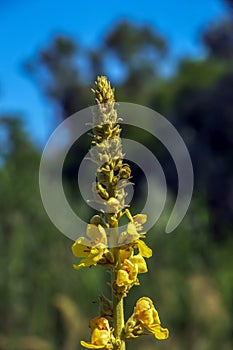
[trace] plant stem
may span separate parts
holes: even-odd
[[[124,322],[124,308],[123,299],[121,296],[120,300],[114,293],[114,289],[112,289],[113,309],[113,317],[114,335],[116,339],[121,341],[119,345],[116,346],[116,350],[125,350],[125,342],[123,338]],[[117,271],[113,271],[112,274],[112,285],[115,285],[115,283],[117,275]],[[120,249],[116,248],[114,249],[120,251],[118,250]]]
[[[124,333],[124,328],[125,324],[124,319],[124,306],[123,299],[121,296],[120,298],[114,293],[115,285],[116,287],[117,272],[120,264],[119,257],[120,248],[116,246],[117,239],[118,235],[118,223],[116,223],[110,227],[115,229],[112,232],[112,244],[114,241],[114,244],[112,250],[113,256],[114,254],[115,265],[114,269],[112,271],[112,291],[113,313],[113,320],[114,334],[115,338],[119,341],[119,345],[117,341],[115,349],[118,350],[124,350],[126,349],[125,345],[124,336],[123,331]]]

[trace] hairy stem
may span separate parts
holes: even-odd
[[[116,343],[115,350],[124,350],[126,349],[125,345],[124,336],[124,328],[125,324],[124,319],[124,305],[122,296],[120,299],[117,295],[116,296],[115,289],[117,276],[117,272],[120,264],[119,257],[120,248],[116,246],[117,239],[118,235],[118,223],[116,222],[111,228],[113,229],[111,233],[112,238],[112,242],[115,242],[112,249],[112,254],[113,252],[115,262],[115,266],[113,270],[112,271],[112,290],[113,312],[113,319],[114,335],[117,341]]]
[[[124,305],[122,296],[120,299],[115,295],[114,291],[114,287],[116,282],[117,274],[117,269],[112,271],[112,289],[113,309],[113,319],[114,331],[114,335],[117,341],[116,348],[116,350],[125,350],[125,343],[123,335],[124,329]],[[114,247],[115,251],[115,257],[118,255],[119,249]],[[119,341],[120,339],[119,344],[118,343],[118,339]]]

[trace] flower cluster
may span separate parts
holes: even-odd
[[[132,220],[127,225],[126,230],[121,233],[118,239],[119,251],[118,261],[116,261],[112,250],[108,248],[108,244],[107,233],[109,228],[109,224],[104,223],[100,216],[96,215],[92,218],[91,223],[87,225],[86,234],[87,237],[81,237],[76,240],[72,247],[73,254],[77,257],[82,259],[79,263],[73,265],[75,269],[79,269],[96,265],[101,265],[107,268],[116,268],[117,273],[115,282],[113,286],[115,295],[119,298],[125,297],[132,286],[139,285],[138,274],[147,272],[148,270],[145,258],[150,258],[152,255],[152,251],[141,238],[145,238],[145,232],[140,233],[143,227],[142,224],[146,222],[146,215],[138,214],[132,217],[128,209],[126,209],[121,215],[125,215]]]
[[[111,282],[112,300],[107,299],[104,295],[100,296],[100,315],[92,319],[89,325],[92,331],[90,342],[81,341],[81,346],[92,349],[124,350],[126,340],[145,334],[153,335],[158,339],[167,339],[169,330],[161,327],[159,316],[151,300],[147,297],[140,298],[137,302],[133,313],[125,324],[124,319],[123,301],[132,287],[139,284],[138,275],[148,271],[145,259],[152,257],[152,251],[144,241],[147,232],[142,231],[148,217],[144,214],[132,215],[129,209],[125,204],[126,190],[131,178],[131,170],[129,165],[123,162],[123,155],[120,135],[121,130],[115,107],[114,91],[111,87],[106,77],[97,78],[96,86],[93,90],[97,107],[94,111],[93,124],[93,136],[91,152],[91,158],[98,166],[96,177],[96,182],[93,187],[93,192],[95,200],[102,203],[105,209],[100,214],[92,217],[86,229],[86,236],[78,238],[72,247],[73,254],[81,260],[73,268],[78,269],[99,265],[110,270],[112,278]],[[120,233],[120,221],[127,222]]]

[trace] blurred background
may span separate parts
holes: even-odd
[[[107,273],[99,268],[77,271],[72,269],[71,241],[59,232],[48,219],[40,199],[38,184],[38,168],[42,150],[50,134],[59,123],[75,112],[94,103],[90,89],[97,75],[106,74],[116,88],[117,101],[138,103],[152,108],[167,117],[175,126],[187,144],[192,159],[195,176],[195,185],[192,203],[183,222],[172,234],[164,234],[166,222],[177,191],[177,180],[175,167],[166,149],[147,133],[141,133],[138,140],[152,150],[162,165],[169,185],[169,205],[153,229],[149,232],[147,243],[154,249],[154,256],[149,262],[149,273],[140,277],[141,285],[132,289],[127,300],[126,317],[130,315],[135,302],[142,294],[151,297],[159,310],[163,325],[170,329],[171,337],[163,343],[147,337],[129,344],[129,348],[184,350],[231,350],[233,343],[233,225],[233,151],[233,0],[220,0],[187,2],[183,0],[169,1],[104,1],[100,2],[59,1],[0,0],[0,38],[1,42],[0,75],[0,350],[68,350],[81,349],[80,339],[89,339],[88,321],[98,314],[98,296],[104,289],[108,297]],[[92,214],[81,198],[76,183],[78,167],[90,144],[89,136],[80,139],[71,149],[65,163],[63,180],[69,200],[77,214],[87,218]],[[138,133],[131,129],[124,131],[124,136],[135,138]],[[135,169],[134,182],[144,181],[141,173]],[[138,210],[144,198],[137,198]]]

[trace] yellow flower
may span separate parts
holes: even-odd
[[[143,225],[147,220],[147,215],[143,214],[137,214],[132,217],[132,218],[137,230],[137,231],[141,231],[143,229]]]
[[[133,222],[129,222],[127,226],[127,227],[126,231],[122,232],[120,235],[118,242],[121,246],[122,245],[128,244],[136,240],[140,237],[139,233],[137,231],[135,224]]]
[[[124,260],[127,259],[128,259],[133,256],[134,250],[132,246],[125,246],[124,248],[120,249],[119,254],[120,261],[123,263]]]
[[[135,225],[138,232],[139,232],[143,229],[143,225],[147,220],[147,215],[145,214],[137,214],[133,216],[131,214],[128,208],[127,210],[126,208],[125,213],[126,215],[130,221],[131,222],[135,224],[133,225]]]
[[[106,247],[107,242],[107,238],[106,233],[104,229],[101,225],[88,224],[86,232],[87,235],[90,239],[84,237],[80,237],[72,246],[72,251],[75,256],[81,258],[85,258],[80,261],[80,264],[75,264],[72,266],[76,269],[78,269],[95,265],[101,260],[104,254],[108,251]]]
[[[137,265],[132,263],[129,259],[125,259],[117,273],[117,277],[116,282],[117,286],[122,287],[122,286],[126,286],[134,284],[137,284],[137,281],[138,267]]]
[[[127,286],[129,286],[135,284],[139,284],[137,276],[140,273],[144,273],[148,271],[146,263],[144,259],[140,254],[132,255],[132,250],[130,249],[128,250],[121,250],[120,253],[120,259],[122,259],[122,257],[127,257],[128,254],[128,258],[124,258],[117,273],[117,276],[116,283],[118,287]]]
[[[137,239],[137,240],[133,242],[130,244],[124,245],[120,250],[120,257],[122,262],[125,258],[128,258],[133,255],[134,249],[132,248],[134,248],[138,249],[139,254],[144,257],[146,258],[150,258],[152,256],[152,252],[151,248],[148,247],[145,242],[140,239]]]
[[[91,349],[99,349],[104,348],[111,343],[111,339],[112,337],[110,328],[109,323],[107,319],[103,317],[94,317],[90,322],[89,327],[92,328],[92,333],[91,340],[90,344],[89,342],[82,341],[80,342],[82,346]]]
[[[152,256],[152,252],[151,248],[148,247],[145,242],[140,239],[139,239],[135,241],[134,244],[139,251],[139,255],[140,253],[143,257],[147,258],[150,258]]]
[[[160,340],[168,338],[169,334],[169,332],[167,328],[162,328],[158,313],[153,304],[153,303],[150,298],[146,297],[142,297],[137,301],[136,306],[134,311],[134,315],[139,323],[145,328],[151,332],[156,338]]]
[[[133,256],[130,259],[131,263],[134,263],[132,264],[137,265],[138,270],[138,274],[142,273],[146,273],[148,271],[147,266],[145,260],[142,256],[141,254],[137,254]]]
[[[91,238],[91,246],[102,245],[106,246],[107,244],[107,238],[105,230],[101,225],[88,224],[87,227],[86,233],[89,238]]]
[[[142,214],[138,214],[132,217],[133,223],[132,221],[128,223],[126,231],[122,232],[120,235],[118,242],[120,245],[127,248],[131,246],[138,249],[140,255],[144,257],[149,258],[152,256],[152,250],[147,246],[145,242],[140,239],[141,238],[146,237],[142,235],[145,233],[137,233],[142,229],[142,225],[146,220],[146,215]]]

